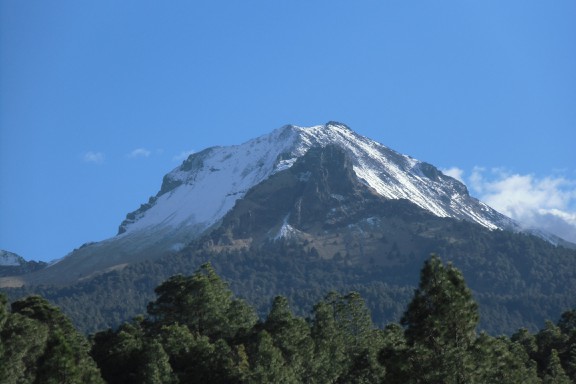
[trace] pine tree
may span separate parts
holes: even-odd
[[[285,297],[279,296],[274,299],[271,309],[263,327],[272,338],[274,344],[281,352],[287,366],[300,381],[310,381],[306,379],[310,375],[314,344],[310,334],[310,328],[303,318],[294,316]]]
[[[410,360],[414,372],[427,382],[460,383],[469,382],[473,371],[472,362],[468,352],[476,337],[476,329],[479,319],[477,305],[460,272],[450,264],[445,267],[437,256],[433,256],[425,262],[421,272],[419,285],[401,321],[405,329],[406,338],[411,350]]]
[[[542,382],[544,384],[569,384],[572,382],[567,375],[562,367],[558,353],[555,349],[552,349],[549,357],[544,376]]]
[[[4,355],[0,362],[0,383],[33,383],[36,379],[38,368],[38,363],[44,354],[49,333],[48,326],[39,322],[16,313],[8,316],[0,333],[0,341],[4,350]]]
[[[295,384],[300,382],[295,375],[293,371],[287,364],[280,349],[275,346],[271,335],[267,331],[263,330],[257,334],[257,341],[253,352],[251,353],[252,357],[251,366],[253,367],[248,382],[256,384],[263,383],[278,383]]]
[[[42,357],[38,361],[36,382],[47,383],[103,383],[102,379],[94,361],[89,354],[90,348],[86,339],[73,326],[71,322],[58,308],[51,305],[44,299],[38,296],[31,296],[25,299],[12,303],[12,314],[19,314],[44,325],[49,329]]]
[[[341,376],[347,367],[346,362],[346,347],[342,333],[338,327],[336,321],[333,302],[327,296],[326,300],[320,302],[314,308],[314,314],[311,332],[315,347],[315,357],[316,367],[311,378],[311,383],[330,383],[335,382],[337,378]]]
[[[565,337],[565,342],[563,354],[559,354],[560,359],[566,373],[573,382],[576,382],[576,308],[563,313],[558,323],[558,326]]]
[[[383,345],[383,336],[382,332],[375,330],[370,315],[369,311],[360,295],[356,292],[352,292],[344,296],[331,292],[323,301],[316,305],[312,327],[312,333],[315,344],[315,355],[317,359],[314,378],[318,382],[345,382],[380,381],[384,376],[385,370],[378,360],[378,354]]]
[[[407,362],[408,358],[408,348],[404,334],[404,330],[399,324],[393,323],[386,326],[383,332],[383,340],[378,357],[380,364],[385,368],[385,378],[384,382],[391,384],[401,384],[405,382],[405,378],[409,369]]]
[[[170,384],[176,382],[176,377],[173,372],[169,362],[169,357],[159,342],[155,339],[151,339],[145,343],[142,353],[142,368],[140,372],[141,376],[141,383],[146,384]]]
[[[540,382],[538,377],[535,363],[529,357],[520,344],[516,343],[505,337],[495,338],[483,333],[476,339],[471,351],[475,366],[474,379],[479,383],[499,383],[522,384],[536,384]]]
[[[569,337],[576,335],[576,308],[571,310],[567,311],[562,314],[560,320],[558,321],[558,325],[560,329],[563,333]]]
[[[7,371],[5,357],[5,351],[4,342],[2,339],[2,330],[5,324],[8,319],[7,300],[6,296],[0,291],[0,381],[1,383],[7,374],[6,371]]]
[[[196,342],[195,337],[190,331],[187,326],[178,324],[172,324],[161,328],[159,332],[160,344],[161,342],[163,348],[170,358],[172,368],[176,376],[183,382],[188,370],[196,363],[195,356],[191,356],[191,351]]]
[[[544,328],[539,331],[536,335],[537,350],[532,357],[538,364],[539,370],[541,375],[544,376],[544,373],[548,370],[552,353],[565,355],[568,349],[568,343],[569,339],[567,335],[562,332],[561,328],[550,321],[546,321]]]
[[[339,297],[335,303],[335,320],[344,337],[344,343],[346,344],[349,354],[353,355],[357,353],[361,353],[364,349],[369,348],[374,340],[373,335],[374,326],[371,319],[370,312],[361,296],[358,292],[352,292],[343,297]]]
[[[570,344],[565,354],[563,361],[563,365],[565,369],[566,373],[573,382],[576,382],[576,344],[573,340]]]
[[[92,351],[92,355],[97,362],[103,377],[109,384],[127,384],[140,382],[140,374],[142,367],[142,352],[144,348],[145,340],[145,331],[143,328],[143,318],[137,318],[129,323],[125,323],[115,332],[111,330],[101,332],[95,335]]]
[[[6,296],[4,293],[0,292],[0,331],[1,331],[4,324],[7,321],[9,314],[7,306],[8,301]]]
[[[241,300],[232,298],[232,293],[225,282],[218,276],[210,264],[204,264],[194,275],[187,277],[181,275],[173,276],[155,289],[158,299],[148,305],[148,313],[152,316],[154,324],[159,327],[178,323],[188,326],[191,331],[207,336],[213,340],[220,338],[230,338],[238,336],[238,332],[246,332],[256,321],[256,317],[252,309]]]

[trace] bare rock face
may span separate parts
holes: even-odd
[[[405,199],[386,199],[356,177],[348,154],[341,147],[329,145],[325,147],[311,149],[288,169],[278,173],[249,190],[246,194],[224,218],[220,226],[201,240],[202,248],[217,250],[264,246],[268,243],[283,242],[304,247],[323,258],[328,259],[345,255],[350,262],[361,263],[368,261],[372,263],[388,264],[389,260],[382,259],[394,247],[398,247],[399,241],[403,248],[413,246],[406,237],[414,231],[414,223],[427,226],[443,225],[444,221]],[[383,233],[389,234],[398,241],[383,241]]]
[[[321,228],[324,222],[328,222],[328,216],[336,210],[341,208],[344,201],[353,202],[357,200],[383,199],[369,188],[358,181],[354,174],[347,155],[340,147],[328,146],[323,148],[312,148],[288,169],[275,174],[268,179],[249,190],[246,194],[224,218],[221,225],[211,236],[218,244],[220,236],[227,234],[235,238],[249,238],[259,242],[272,240],[317,228]],[[282,233],[282,228],[286,229],[288,225],[296,231]]]

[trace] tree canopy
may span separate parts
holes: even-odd
[[[233,295],[228,286],[209,264],[202,265],[192,276],[175,275],[156,288],[157,299],[148,303],[146,316],[139,316],[115,329],[98,332],[88,340],[76,331],[67,317],[41,297],[34,296],[12,303],[9,310],[6,298],[0,294],[0,383],[179,383],[198,382],[223,383],[254,383],[271,382],[296,383],[567,383],[576,381],[576,331],[575,310],[566,311],[557,323],[548,322],[543,329],[534,334],[522,328],[511,337],[494,337],[478,330],[478,306],[460,271],[434,255],[423,264],[419,284],[399,323],[390,323],[381,329],[373,324],[370,311],[358,291],[345,294],[331,292],[318,302],[308,317],[296,316],[287,297],[278,296],[272,301],[268,315],[258,320],[252,307]]]

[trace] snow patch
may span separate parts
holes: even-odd
[[[378,218],[374,217],[370,217],[365,219],[366,223],[370,225],[370,226],[374,226],[378,225],[380,220]]]
[[[345,197],[341,195],[337,194],[331,194],[331,197],[338,201],[339,202],[343,202],[345,199]]]
[[[23,259],[15,253],[3,250],[0,250],[0,266],[18,266],[22,264]]]
[[[288,159],[280,160],[276,166],[275,170],[274,171],[275,173],[278,172],[288,169],[296,162],[297,158],[295,156],[294,158]]]
[[[296,229],[288,224],[289,216],[289,215],[285,217],[285,218],[282,225],[277,233],[272,240],[276,241],[280,239],[288,239],[292,238],[300,233],[301,232]]]

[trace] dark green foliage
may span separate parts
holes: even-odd
[[[555,349],[552,349],[550,354],[548,357],[548,361],[544,373],[542,382],[545,384],[570,384],[571,381],[566,374],[562,366],[559,358],[558,353]]]
[[[101,383],[102,379],[95,363],[89,355],[90,346],[87,341],[73,326],[69,319],[56,308],[40,297],[34,296],[12,303],[11,314],[6,311],[4,297],[0,297],[0,371],[0,382],[5,383]]]
[[[576,336],[576,310],[571,310],[563,313],[558,323],[558,325],[563,333],[571,337]]]
[[[224,282],[216,275],[210,265],[204,265],[190,277],[178,276],[172,277],[156,289],[159,298],[148,305],[149,317],[125,324],[116,331],[109,330],[95,335],[92,354],[97,361],[106,380],[111,383],[156,382],[160,376],[167,382],[253,383],[268,382],[303,383],[334,383],[376,382],[384,377],[385,370],[377,359],[382,340],[382,332],[374,329],[368,310],[358,292],[343,296],[333,293],[316,306],[316,318],[308,321],[293,314],[287,299],[281,296],[276,297],[264,322],[256,323],[253,312],[241,301],[234,298]]]
[[[347,355],[342,333],[336,319],[334,304],[335,300],[338,296],[335,294],[330,294],[326,299],[318,303],[314,308],[311,330],[311,335],[314,341],[314,353],[317,363],[317,368],[315,373],[311,378],[311,383],[335,382],[338,377],[346,370],[346,365]]]
[[[232,298],[232,293],[225,282],[218,277],[210,264],[204,264],[197,273],[189,277],[179,275],[171,278],[155,289],[158,299],[148,305],[148,312],[152,317],[156,325],[161,326],[176,324],[186,325],[191,331],[208,337],[213,340],[220,338],[231,338],[238,337],[245,333],[253,326],[257,319],[255,314],[251,308],[241,300]]]
[[[315,306],[312,330],[315,337],[317,354],[321,359],[320,376],[317,381],[322,383],[322,377],[334,376],[335,382],[362,382],[366,380],[373,381],[383,377],[385,370],[378,362],[378,353],[383,343],[382,333],[374,328],[371,318],[370,313],[364,301],[357,292],[352,292],[344,296],[332,292],[321,302]]]
[[[385,369],[385,383],[404,383],[406,378],[409,374],[407,360],[410,352],[403,329],[399,324],[392,323],[392,324],[387,325],[383,332],[383,338],[382,345],[379,352],[378,359],[380,363]]]
[[[98,364],[103,378],[109,383],[138,383],[140,380],[140,369],[142,358],[142,352],[144,348],[144,332],[142,324],[143,319],[139,318],[130,323],[125,323],[115,332],[110,330],[96,334],[94,338],[94,344],[92,350],[92,355]]]
[[[294,314],[286,297],[278,296],[273,300],[265,320],[257,323],[253,310],[235,296],[209,265],[203,265],[191,276],[174,276],[157,288],[158,297],[148,305],[148,317],[141,316],[120,326],[94,335],[90,354],[87,340],[75,330],[70,321],[57,309],[38,296],[13,303],[11,312],[7,310],[5,297],[0,298],[0,383],[102,383],[101,375],[107,383],[261,383],[270,382],[293,383],[564,383],[575,382],[576,352],[576,333],[573,310],[564,313],[557,325],[550,322],[535,335],[523,328],[511,337],[493,337],[483,332],[477,335],[478,308],[460,272],[450,264],[443,264],[439,258],[433,256],[424,264],[419,285],[402,318],[402,324],[391,323],[381,330],[373,325],[368,308],[359,293],[339,294],[332,291],[316,304],[309,319]]]
[[[469,350],[476,338],[475,332],[479,318],[477,305],[473,299],[471,292],[467,287],[461,272],[451,265],[444,266],[438,257],[434,256],[426,261],[420,276],[420,284],[401,321],[406,328],[406,338],[413,351],[408,360],[413,361],[412,371],[418,371],[431,382],[459,383],[470,382],[471,372],[473,368]]]
[[[420,284],[401,321],[406,328],[405,335],[410,349],[407,355],[409,363],[409,370],[413,376],[415,372],[427,382],[458,383],[466,383],[471,381],[474,366],[471,358],[470,349],[476,338],[475,332],[479,319],[477,305],[465,283],[462,274],[451,265],[444,266],[438,257],[434,256],[426,261],[420,276]]]
[[[483,383],[515,383],[519,384],[538,383],[539,381],[536,371],[536,365],[522,349],[520,345],[511,341],[506,338],[495,338],[483,333],[475,340],[469,351],[471,360],[474,362],[474,369],[471,376],[476,382]]]
[[[253,356],[251,360],[252,371],[249,376],[248,383],[267,383],[271,382],[294,383],[299,383],[294,374],[293,369],[289,369],[280,349],[275,346],[271,335],[267,331],[263,330],[257,334],[257,341],[253,347],[251,355]]]
[[[159,382],[260,383],[265,382],[300,383],[486,383],[490,382],[519,383],[562,382],[568,377],[557,349],[541,349],[538,344],[553,345],[565,352],[567,339],[558,335],[560,327],[550,326],[535,338],[526,331],[520,332],[512,339],[504,337],[495,338],[482,333],[477,337],[478,308],[460,272],[450,264],[445,265],[435,256],[423,265],[419,287],[403,318],[404,328],[397,324],[390,324],[382,330],[376,329],[371,320],[369,311],[360,295],[356,291],[343,296],[333,291],[315,305],[311,317],[307,320],[294,314],[286,297],[279,296],[274,299],[265,320],[247,327],[244,319],[235,324],[227,312],[236,300],[210,266],[204,265],[191,277],[175,276],[157,288],[158,299],[149,305],[150,318],[123,326],[117,332],[109,331],[95,335],[93,353],[109,382]],[[567,313],[561,322],[563,331],[573,332]],[[108,368],[120,361],[125,369],[122,373]],[[541,368],[535,359],[539,353],[547,359]],[[133,372],[136,381],[123,377],[126,372]],[[242,309],[240,318],[251,318],[248,311]],[[121,356],[136,356],[132,360]]]
[[[142,359],[141,383],[152,384],[169,384],[177,381],[169,362],[169,357],[160,343],[154,339],[149,339],[143,347]]]
[[[512,340],[517,342],[522,346],[524,351],[537,366],[539,376],[545,382],[576,382],[576,330],[574,322],[575,309],[563,313],[557,325],[547,320],[544,328],[534,335],[525,330],[520,330],[512,336]]]
[[[46,346],[49,332],[48,327],[24,316],[18,314],[14,314],[9,316],[2,329],[0,335],[1,344],[4,351],[0,365],[0,382],[17,382],[30,383],[34,382],[37,376],[39,359],[43,356]]]
[[[291,375],[297,382],[301,382],[305,381],[311,368],[309,365],[313,358],[313,341],[310,334],[310,328],[304,319],[294,316],[285,297],[279,296],[274,299],[270,312],[262,327],[272,338],[274,346],[280,350],[287,370],[291,371]]]
[[[242,347],[234,340],[245,338],[256,322],[256,317],[252,309],[241,300],[234,298],[227,285],[215,273],[210,265],[205,264],[192,276],[177,275],[167,280],[156,289],[158,298],[148,305],[149,318],[145,321],[140,319],[130,324],[125,324],[116,332],[110,330],[96,334],[94,340],[93,354],[101,369],[104,378],[111,383],[166,382],[189,382],[194,381],[216,383],[234,382],[245,376],[241,366],[246,359],[242,356]]]
[[[418,343],[438,352],[450,347],[461,348],[467,348],[475,338],[475,332],[479,319],[477,305],[473,299],[470,291],[465,284],[462,274],[450,264],[446,268],[438,257],[434,256],[426,261],[420,276],[420,284],[401,321],[406,328],[406,333],[409,343]]]

